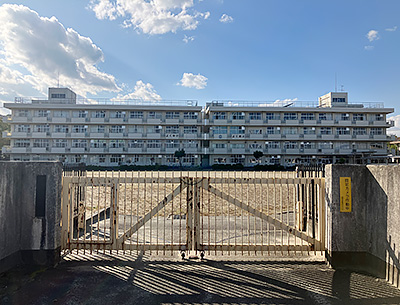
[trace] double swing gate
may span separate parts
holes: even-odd
[[[101,172],[87,172],[85,176],[74,175],[63,177],[62,215],[62,249],[66,251],[76,250],[93,251],[118,250],[129,251],[147,251],[162,254],[178,251],[182,253],[219,254],[247,254],[308,253],[324,250],[325,223],[324,200],[324,178],[314,177],[297,177],[295,172]]]

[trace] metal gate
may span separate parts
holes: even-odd
[[[144,251],[162,253],[178,251],[203,254],[208,253],[262,254],[267,253],[306,253],[324,250],[325,225],[324,194],[324,178],[310,177],[297,178],[295,172],[99,172],[87,172],[86,176],[63,177],[62,223],[62,250],[83,249],[93,251],[105,250]]]

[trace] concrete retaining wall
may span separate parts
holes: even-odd
[[[399,288],[399,272],[400,266],[399,262],[400,226],[400,166],[394,165],[370,165],[366,166],[356,165],[328,165],[326,169],[327,240],[327,259],[334,268],[344,268],[364,271],[386,279]],[[352,189],[352,212],[340,212],[340,188],[339,181],[340,177],[351,177]]]
[[[61,163],[55,162],[0,162],[0,272],[3,272],[19,264],[29,264],[50,265],[56,263],[59,259],[61,230],[60,226],[61,210],[61,192],[62,168]]]

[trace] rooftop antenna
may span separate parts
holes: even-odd
[[[335,92],[337,92],[337,74],[335,71]]]

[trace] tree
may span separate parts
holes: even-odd
[[[175,158],[177,158],[179,161],[180,166],[182,169],[182,162],[181,160],[186,154],[184,149],[180,149],[182,150],[176,150],[174,154]]]
[[[263,152],[259,151],[254,151],[253,154],[254,158],[255,157],[258,162],[259,163],[260,163],[260,159],[263,155]]]

